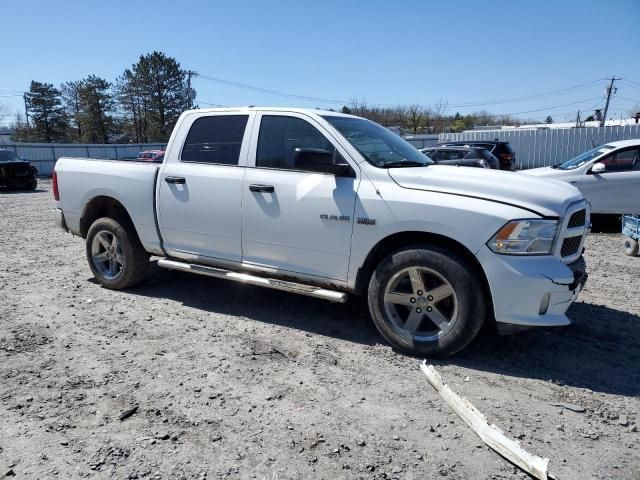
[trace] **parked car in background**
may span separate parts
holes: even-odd
[[[497,140],[491,141],[465,141],[443,142],[437,146],[470,146],[484,148],[490,151],[499,161],[501,170],[515,170],[516,154],[507,141],[501,141]]]
[[[0,149],[0,188],[17,189],[22,189],[35,190],[37,187],[37,169],[27,161],[21,158],[13,151],[5,149]]]
[[[490,151],[481,147],[454,146],[450,147],[432,147],[419,150],[425,154],[437,164],[474,167],[496,169],[500,169],[500,162]]]
[[[144,151],[139,154],[137,158],[138,161],[147,161],[151,162],[160,163],[163,161],[165,152],[164,150],[150,150],[148,151]]]
[[[597,147],[585,152],[570,160],[554,166],[526,170],[521,173],[529,175],[564,181],[574,185],[581,190],[591,205],[592,213],[597,214],[640,214],[640,139],[611,142]]]

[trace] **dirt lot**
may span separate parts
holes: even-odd
[[[33,478],[392,478],[510,479],[527,477],[488,449],[445,405],[418,368],[418,360],[393,352],[352,304],[336,305],[304,297],[152,268],[146,283],[128,292],[101,289],[93,280],[85,260],[83,242],[58,230],[53,223],[50,184],[43,181],[37,193],[0,193],[0,477]],[[640,259],[623,256],[619,235],[593,234],[587,243],[587,259],[592,274],[579,302],[569,312],[575,324],[565,329],[499,337],[486,331],[472,346],[454,358],[434,362],[446,381],[531,452],[551,459],[550,470],[560,479],[609,478],[640,478],[640,294]],[[123,421],[118,416],[135,406],[139,409]]]

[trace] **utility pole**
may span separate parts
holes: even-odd
[[[580,116],[580,110],[578,110],[576,120],[576,127],[580,127],[581,125],[580,126],[581,121]]]
[[[615,75],[610,78],[610,83],[606,90],[607,97],[603,116],[600,123],[600,126],[603,127],[605,126],[609,105],[612,94],[615,94],[615,91],[613,87],[615,81],[620,80],[620,78],[616,78]]]
[[[29,115],[27,97],[27,93],[23,93],[23,97],[25,109],[25,113],[27,130],[27,140],[30,141],[30,132]]]
[[[193,108],[193,102],[191,84],[191,80],[192,76],[198,76],[197,72],[191,71],[193,70],[189,70],[185,73],[187,73],[187,89],[188,107],[189,109]]]

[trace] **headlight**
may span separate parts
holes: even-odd
[[[487,244],[492,251],[500,254],[523,255],[535,255],[550,254],[552,250],[557,231],[558,222],[554,220],[525,219],[512,221],[503,226]]]

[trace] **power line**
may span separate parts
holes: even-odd
[[[339,104],[344,105],[349,105],[351,101],[324,98],[295,94],[278,90],[274,90],[224,79],[203,74],[198,74],[198,77],[217,83],[243,89],[287,98],[291,98],[311,101],[335,105]],[[538,98],[543,98],[560,95],[590,88],[604,80],[602,78],[597,80],[556,90],[523,96],[504,99],[497,99],[479,102],[471,102],[455,104],[447,104],[447,107],[458,108],[477,106],[496,105],[508,103],[515,103]],[[398,104],[387,104],[377,103],[370,106],[392,106]]]
[[[638,88],[640,88],[640,83],[629,79],[621,78],[623,79],[619,79],[623,82],[628,83]]]
[[[526,111],[509,113],[495,114],[480,115],[480,117],[496,118],[503,116],[513,116],[544,111],[547,111],[568,106],[576,105],[588,102],[595,100],[600,100],[600,97],[592,98],[570,103],[537,109],[530,110]],[[479,115],[467,115],[475,118]]]
[[[573,91],[583,90],[591,87],[603,81],[603,79],[598,79],[598,80],[591,82],[548,92],[500,100],[492,100],[481,102],[472,102],[460,104],[448,104],[449,107],[457,108],[473,106],[494,105],[496,104],[513,103],[539,98],[544,98],[564,94]]]
[[[328,99],[316,97],[306,96],[258,87],[237,82],[234,82],[211,76],[202,74],[198,74],[198,78],[202,78],[214,82],[226,85],[267,94],[289,98],[292,98],[330,104],[340,104],[347,105],[349,102],[342,100]]]
[[[636,104],[640,104],[640,100],[636,99],[634,99],[627,97],[618,96],[615,98],[622,100],[631,102]]]
[[[196,104],[197,103],[200,103],[211,107],[215,107],[226,108],[227,106],[225,105],[217,104],[206,101],[199,99],[195,99]]]

